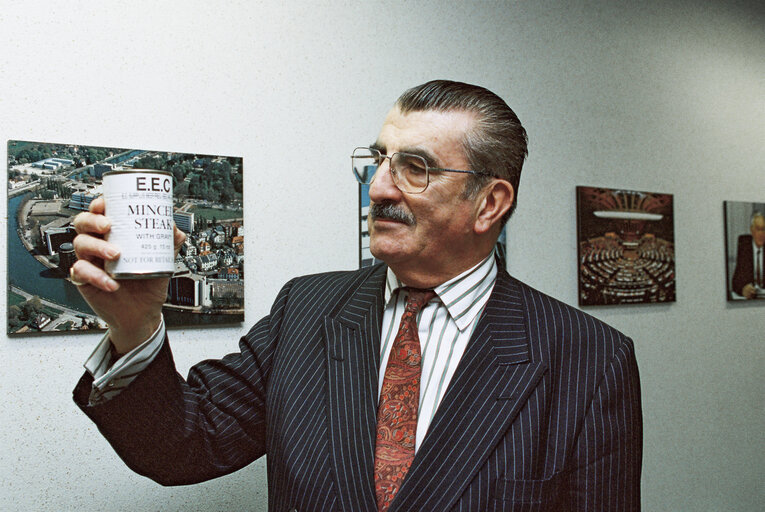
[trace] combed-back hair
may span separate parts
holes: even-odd
[[[471,170],[487,172],[506,180],[512,185],[515,197],[511,207],[503,218],[502,225],[510,218],[517,204],[518,188],[523,164],[528,152],[527,148],[528,140],[526,132],[517,116],[507,103],[494,93],[485,88],[470,84],[446,80],[433,80],[405,91],[397,100],[396,105],[402,113],[431,110],[440,111],[464,111],[476,114],[476,121],[473,129],[466,133],[462,142]],[[468,198],[474,197],[492,178],[479,175],[471,175],[465,187],[464,196]]]

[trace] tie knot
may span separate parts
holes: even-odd
[[[436,295],[435,291],[431,289],[422,289],[406,287],[408,294],[405,307],[407,311],[416,313]]]

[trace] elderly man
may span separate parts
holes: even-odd
[[[320,274],[293,279],[279,294],[270,313],[240,339],[240,352],[194,366],[185,380],[176,374],[161,314],[167,280],[117,283],[102,271],[102,260],[118,257],[116,249],[98,237],[110,229],[100,200],[76,219],[78,261],[71,272],[83,295],[109,324],[110,331],[86,364],[88,370],[75,389],[75,399],[131,468],[164,484],[188,484],[230,473],[268,454],[269,510],[422,511],[469,510],[638,510],[642,447],[642,425],[638,374],[631,341],[616,330],[527,286],[498,269],[492,254],[495,242],[515,203],[522,164],[526,155],[526,134],[515,114],[498,96],[479,86],[435,80],[406,91],[391,109],[374,144],[354,150],[352,158],[356,179],[369,184],[371,252],[385,263],[357,271]]]
[[[758,295],[758,289],[765,294],[765,216],[760,212],[754,212],[751,218],[750,229],[750,235],[741,235],[738,240],[736,264],[732,280],[732,291],[746,299],[755,299]]]

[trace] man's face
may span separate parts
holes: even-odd
[[[446,280],[469,267],[461,268],[467,264],[474,265],[474,244],[470,244],[476,213],[476,201],[461,198],[468,174],[444,172],[431,175],[430,183],[424,192],[417,194],[404,193],[398,189],[392,180],[389,167],[389,159],[385,159],[376,172],[375,178],[370,187],[370,214],[369,218],[370,248],[373,255],[387,263],[403,279],[407,279],[401,274],[424,273]],[[473,116],[465,112],[445,112],[429,111],[402,113],[395,106],[387,116],[376,143],[382,153],[389,155],[399,152],[415,153],[425,156],[431,166],[463,170],[469,169],[461,140],[463,135],[473,124]]]
[[[761,247],[765,246],[765,218],[760,216],[756,216],[750,229],[756,246]]]

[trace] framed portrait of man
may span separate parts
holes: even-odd
[[[765,202],[752,202],[724,201],[726,264],[726,279],[727,297],[729,301],[765,300]]]

